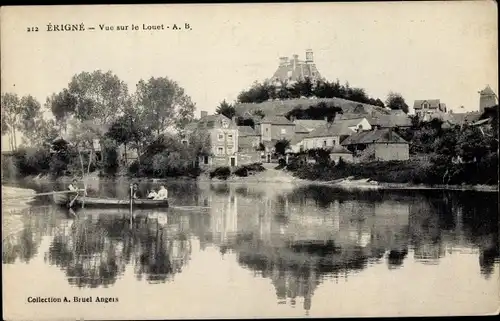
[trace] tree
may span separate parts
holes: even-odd
[[[6,93],[1,96],[2,122],[4,123],[1,125],[6,125],[7,130],[2,130],[2,134],[3,133],[8,130],[9,134],[9,141],[11,150],[17,149],[17,130],[19,127],[21,115],[22,112],[19,98],[17,94],[10,93]]]
[[[55,107],[57,116],[60,120],[74,111],[76,118],[81,121],[87,121],[89,120],[101,125],[107,124],[116,119],[125,108],[130,105],[130,98],[128,94],[128,89],[126,84],[110,71],[103,73],[100,69],[91,73],[87,72],[83,72],[74,76],[68,86],[68,93],[63,92],[59,98],[63,106]]]
[[[392,110],[401,110],[406,113],[408,113],[409,109],[409,107],[406,103],[403,97],[398,93],[390,92],[386,101],[386,106],[390,108]]]
[[[55,93],[48,97],[45,104],[46,108],[51,110],[55,118],[56,122],[62,130],[66,133],[68,121],[75,112],[77,104],[76,96],[72,95],[69,90],[65,88],[60,92],[56,94]]]
[[[263,118],[265,117],[265,113],[262,110],[258,109],[256,110],[255,110],[251,113],[255,116],[259,116],[257,117]]]
[[[165,129],[170,126],[174,126],[180,128],[194,118],[194,112],[195,106],[190,97],[185,92],[183,88],[179,86],[176,82],[166,77],[152,78],[147,81],[141,80],[138,82],[135,97],[135,107],[143,113],[145,123],[149,124],[151,130],[158,135]]]
[[[21,110],[19,128],[22,134],[27,137],[36,136],[36,125],[43,117],[41,110],[41,106],[39,102],[35,98],[30,95],[21,98],[20,102],[20,106]]]
[[[275,151],[277,154],[282,156],[285,155],[287,149],[290,145],[290,143],[289,141],[285,139],[280,139],[282,140],[277,141],[275,145]]]
[[[220,114],[225,116],[230,119],[231,119],[235,116],[236,112],[234,106],[233,106],[225,101],[227,100],[223,100],[219,105],[216,110],[216,114]]]

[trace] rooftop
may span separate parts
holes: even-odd
[[[341,144],[344,146],[356,144],[361,144],[384,143],[409,143],[406,141],[391,129],[379,129],[381,130],[365,131],[356,133],[346,138]]]

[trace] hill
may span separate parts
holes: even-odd
[[[388,115],[392,114],[390,110],[385,108],[357,102],[339,98],[301,98],[297,99],[275,100],[258,103],[238,103],[234,105],[237,116],[244,116],[245,113],[252,113],[257,110],[261,110],[267,116],[284,115],[299,106],[302,109],[306,109],[313,105],[323,102],[337,106],[342,108],[344,116],[350,114],[354,115],[376,117],[382,115]]]

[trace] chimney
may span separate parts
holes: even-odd
[[[202,118],[208,116],[208,112],[206,111],[200,111],[200,118]]]

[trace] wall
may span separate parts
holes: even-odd
[[[493,95],[481,95],[480,98],[480,103],[479,110],[480,112],[484,112],[484,109],[488,107],[491,107],[497,105],[497,101],[495,96]]]
[[[275,139],[278,140],[282,139],[286,139],[290,140],[295,134],[295,126],[294,124],[284,125],[273,125],[275,124],[271,125],[271,139]]]
[[[332,147],[339,144],[340,142],[340,137],[338,136],[329,136],[327,137],[320,137],[308,138],[304,138],[303,142],[304,150],[307,150],[317,148]],[[324,145],[324,141],[326,141],[326,146]]]
[[[375,159],[385,161],[394,160],[409,160],[409,144],[401,144],[393,143],[391,144],[375,144]]]
[[[332,160],[336,163],[338,163],[339,159],[340,158],[341,158],[346,162],[352,162],[354,161],[353,156],[352,154],[344,153],[331,153],[330,155],[330,159]]]
[[[271,141],[272,138],[271,133],[272,133],[271,124],[261,124],[257,127],[260,129],[260,133],[262,138],[262,141]]]
[[[255,148],[259,147],[260,140],[260,136],[254,135],[252,136],[239,136],[238,139],[238,149],[240,152],[249,151],[255,151]]]
[[[259,163],[262,162],[261,159],[261,152],[259,151],[256,151],[252,152],[246,152],[238,153],[238,157],[237,162],[238,166],[255,163]]]

